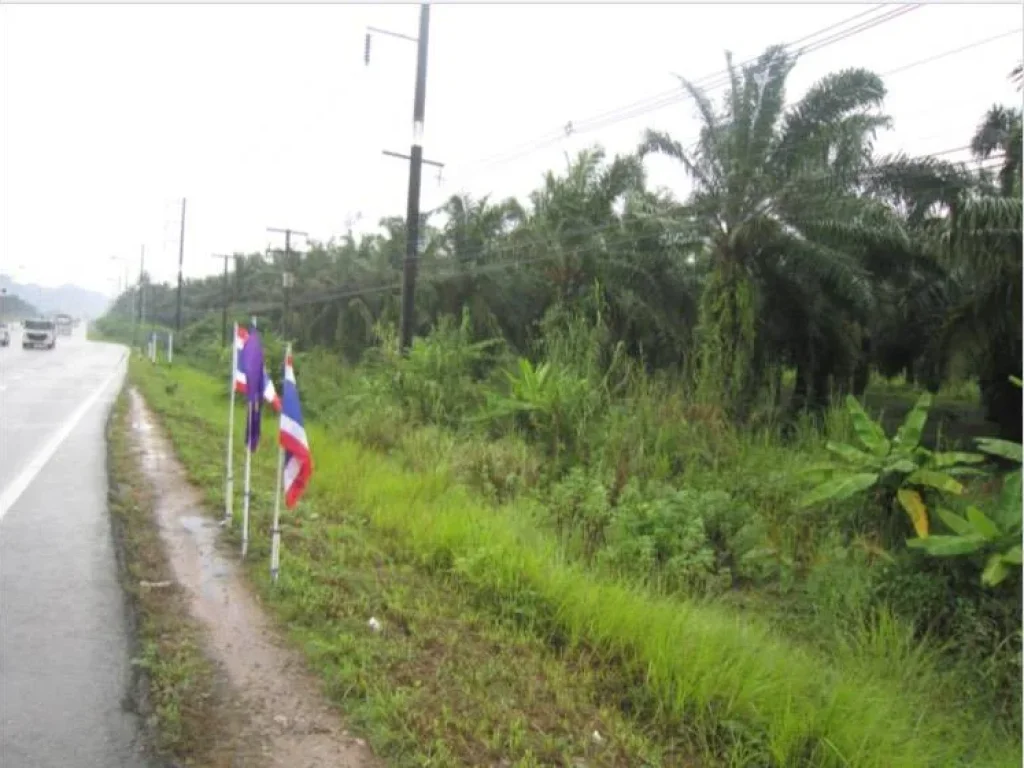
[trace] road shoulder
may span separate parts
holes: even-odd
[[[200,623],[190,615],[184,591],[173,579],[172,570],[160,538],[160,532],[154,516],[154,493],[141,470],[140,451],[132,437],[129,393],[126,384],[111,411],[107,427],[109,502],[119,575],[126,593],[133,660],[133,680],[130,690],[131,706],[143,719],[147,748],[156,764],[169,768],[189,765],[225,768],[234,764],[238,738],[244,719],[236,697],[227,684],[224,675],[204,649],[205,641]]]
[[[110,435],[113,503],[128,590],[136,605],[139,668],[144,675],[143,689],[154,749],[181,764],[220,767],[240,765],[256,768],[364,768],[375,764],[365,744],[349,735],[295,653],[290,651],[251,593],[234,559],[218,546],[218,526],[204,514],[201,496],[187,481],[184,470],[139,393],[129,389],[119,397]]]

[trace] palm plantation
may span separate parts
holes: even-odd
[[[599,148],[579,155],[561,173],[549,172],[527,204],[455,196],[437,211],[444,221],[423,238],[423,279],[418,299],[418,333],[427,333],[441,315],[459,316],[468,307],[477,338],[500,336],[521,352],[531,350],[538,322],[554,303],[590,302],[596,282],[607,305],[615,343],[621,342],[650,369],[675,368],[697,380],[703,400],[713,400],[740,419],[783,366],[796,370],[791,410],[826,408],[833,393],[862,392],[870,365],[938,387],[952,358],[970,348],[992,421],[1014,422],[1003,384],[1019,365],[1019,328],[1012,292],[994,300],[994,293],[1014,284],[1020,226],[1020,109],[996,106],[985,116],[972,143],[973,154],[991,170],[984,172],[926,157],[875,157],[872,148],[876,135],[892,123],[882,110],[886,89],[878,76],[857,68],[829,74],[788,107],[785,86],[796,60],[777,46],[742,68],[727,59],[731,85],[719,105],[688,80],[682,83],[702,122],[695,141],[649,130],[636,156],[607,159]],[[333,345],[354,361],[372,341],[374,323],[397,320],[397,291],[405,234],[401,218],[381,222],[385,233],[314,246],[299,267],[292,324],[302,343]],[[279,314],[278,255],[239,257],[230,296],[235,307]],[[647,187],[641,160],[653,152],[677,159],[691,190],[683,203]],[[215,311],[222,298],[217,280],[190,282],[185,302],[193,318]],[[156,285],[149,304],[160,320],[170,301]],[[127,295],[117,311],[130,312]]]
[[[563,651],[578,644],[600,657],[599,670],[621,663],[623,677],[605,680],[619,710],[651,738],[673,743],[663,764],[680,766],[679,743],[710,765],[999,765],[1019,762],[1021,643],[1019,453],[1021,431],[1021,109],[996,105],[979,118],[968,164],[925,155],[878,156],[874,141],[893,124],[885,112],[886,84],[873,72],[852,67],[823,77],[798,98],[787,94],[787,79],[799,61],[777,45],[746,65],[726,57],[729,85],[719,99],[684,78],[680,87],[699,118],[697,136],[647,130],[634,153],[611,157],[595,146],[545,174],[527,201],[457,194],[424,219],[414,347],[404,357],[394,351],[406,226],[399,216],[381,221],[381,233],[315,244],[298,261],[288,321],[311,419],[416,477],[408,508],[419,510],[448,479],[459,487],[421,524],[388,517],[387,537],[407,524],[419,548],[437,535],[444,543],[414,556],[430,576],[476,586],[472,603]],[[739,635],[700,635],[706,599],[726,627],[752,616],[796,649],[782,677],[814,690],[813,723],[797,733],[789,696],[757,663],[744,681],[699,665]],[[235,320],[258,313],[272,356],[281,344],[280,254],[239,254],[228,291]],[[593,575],[637,594],[681,602],[688,663],[677,668],[669,633],[647,643],[656,622],[622,608],[550,595]],[[223,286],[214,278],[186,283],[182,358],[218,377],[228,364],[220,333]],[[470,553],[456,552],[457,526],[446,515],[471,497],[481,510],[467,541],[501,524],[505,512],[544,544],[503,562],[507,539],[498,537]],[[472,763],[479,727],[421,714],[403,720]],[[350,491],[316,510],[329,518],[357,499],[361,515],[401,485],[393,478],[386,489]],[[686,194],[651,188],[645,162],[654,154],[673,160]],[[174,322],[172,287],[147,284],[147,315],[160,325]],[[101,327],[130,336],[135,290],[120,298]],[[891,695],[886,725],[842,712]],[[661,764],[638,747],[625,748],[607,765]],[[824,659],[837,674],[798,674],[807,658]],[[337,487],[364,482],[339,464]],[[696,735],[677,736],[680,710]]]

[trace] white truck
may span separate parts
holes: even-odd
[[[39,347],[51,350],[56,346],[57,329],[55,321],[51,319],[35,319],[23,321],[22,346],[24,350],[33,347]]]
[[[54,317],[58,334],[64,336],[71,336],[74,328],[74,318],[70,315],[62,313],[58,313]]]

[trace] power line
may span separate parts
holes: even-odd
[[[678,87],[652,97],[646,98],[630,104],[610,110],[593,117],[585,119],[581,124],[604,123],[610,120],[614,121],[624,113],[631,115],[640,109],[639,115],[652,108],[658,108],[666,103],[666,98],[670,104],[681,97]],[[788,47],[825,33],[884,7],[883,4],[831,25],[784,46]],[[539,145],[545,146],[553,142],[558,142],[565,138],[564,132],[560,131],[550,137],[541,137],[513,148],[509,153],[520,154],[515,150],[524,148],[531,151]],[[721,82],[723,77],[727,79],[730,71],[726,68],[696,79],[694,83],[703,88],[718,87],[714,84]],[[758,57],[753,57],[740,63],[740,67],[756,62]],[[588,128],[579,129],[573,122],[572,134],[588,130]],[[488,164],[489,158],[485,158],[479,163]],[[503,157],[507,152],[491,157]]]
[[[890,77],[931,63],[950,56],[960,54],[977,47],[995,42],[1003,38],[1021,34],[1024,28],[1019,27],[1013,30],[984,38],[954,49],[946,50],[925,58],[914,61],[879,74],[879,77]],[[463,182],[476,178],[493,168],[521,158],[559,142],[566,138],[562,136],[538,145],[533,149],[515,155],[499,156],[495,160],[488,162],[485,168],[466,178]],[[671,104],[688,100],[690,95],[685,92],[681,93],[678,89],[671,96],[656,106],[607,121],[600,125],[591,126],[582,130],[588,131],[638,116]],[[691,144],[698,139],[690,139]],[[474,163],[463,167],[473,167]]]
[[[1013,35],[1020,35],[1024,29],[1019,27],[1012,30],[969,43],[963,46],[945,51],[939,53],[890,70],[881,76],[887,77],[954,55],[982,46]]]
[[[885,13],[851,28],[836,32],[822,40],[810,43],[797,51],[799,56],[817,51],[922,7],[924,3],[893,8],[887,4],[881,4],[783,46],[787,49],[844,25],[880,8],[890,8]],[[575,135],[611,125],[689,99],[689,94],[675,89],[600,114],[582,121],[580,128],[574,121],[571,133]],[[518,146],[506,152],[473,162],[462,167],[487,166],[502,164],[563,141],[567,136],[563,129],[554,135],[542,137]],[[722,87],[729,84],[729,70],[725,69],[696,79],[692,83],[705,90]],[[739,67],[755,63],[759,57],[754,57],[739,63]]]
[[[902,15],[924,4],[915,4],[911,6],[893,8],[891,3],[881,3],[842,20],[829,25],[790,42],[786,46],[793,46],[810,41],[824,34],[831,33],[838,28],[881,10],[884,11],[879,18],[883,17],[887,18]],[[383,34],[413,42],[417,39],[412,36],[367,26],[364,47],[364,62],[369,65],[371,33]],[[653,100],[659,102],[667,97],[678,97],[678,89],[672,90],[637,102],[624,108],[630,108],[641,106]],[[701,77],[698,81],[721,77],[728,70],[723,70]],[[614,114],[624,107],[620,107],[597,116],[601,118]],[[487,162],[486,158],[480,161],[472,162],[462,167],[472,167]],[[758,57],[754,57],[740,64],[752,63]],[[319,117],[326,113],[326,108],[319,113]],[[536,142],[528,142],[525,146],[531,146]],[[858,28],[853,32],[864,31]],[[557,138],[563,136],[560,131]]]

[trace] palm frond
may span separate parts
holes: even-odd
[[[869,315],[875,305],[875,299],[868,276],[854,258],[838,249],[801,237],[790,235],[777,243],[774,248],[778,253],[778,267],[788,270],[794,278],[817,286],[834,301],[864,316]]]
[[[980,270],[990,275],[1004,272],[1007,267],[1015,267],[1019,275],[1021,260],[1022,225],[1022,199],[997,196],[971,197],[964,196],[960,200],[956,214],[953,218],[950,239],[951,245],[966,256],[975,270]]]
[[[705,189],[714,189],[716,185],[715,181],[701,170],[689,152],[677,141],[667,133],[648,129],[645,133],[644,138],[638,149],[638,155],[642,158],[648,154],[656,153],[664,155],[682,163],[690,175],[700,182]]]
[[[855,114],[865,115],[881,106],[887,91],[879,75],[863,69],[850,69],[828,75],[813,85],[799,102],[787,111],[782,121],[780,136],[774,154],[773,163],[781,167],[790,167],[800,159],[802,149],[815,144],[821,132]]]
[[[912,226],[922,222],[938,204],[950,209],[954,207],[961,194],[973,186],[973,180],[963,167],[935,158],[911,158],[904,154],[884,156],[876,160],[864,185],[868,193],[878,195],[900,208]]]
[[[1021,113],[1020,109],[994,105],[988,111],[976,130],[971,142],[971,151],[977,157],[983,160],[987,159],[995,152],[1006,152],[1012,139],[1014,131],[1019,129],[1021,118]]]

